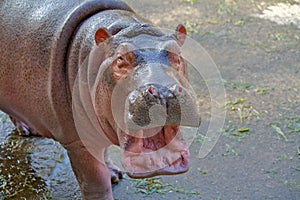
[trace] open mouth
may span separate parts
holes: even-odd
[[[189,153],[180,130],[180,126],[176,125],[164,125],[166,126],[140,130],[129,134],[122,131],[119,132],[121,146],[123,150],[122,157],[122,163],[128,175],[133,178],[141,178],[150,177],[158,175],[163,175],[178,174],[186,172],[188,170],[189,158]]]

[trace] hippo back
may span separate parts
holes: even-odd
[[[131,10],[126,4],[116,0],[89,0],[91,1],[79,0],[2,0],[0,3],[0,57],[0,108],[17,119],[24,122],[41,134],[50,137],[63,141],[63,132],[72,132],[74,128],[70,103],[70,96],[68,95],[66,79],[66,58],[70,41],[75,31],[80,24],[88,18],[96,13],[106,10],[116,9],[125,10]],[[53,136],[54,131],[57,135]]]

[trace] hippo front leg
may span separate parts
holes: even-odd
[[[75,174],[81,190],[83,199],[88,200],[113,200],[111,182],[111,177],[110,172],[105,164],[95,158],[90,154],[82,143],[83,142],[76,142],[69,145],[65,145],[73,170]],[[100,155],[101,153],[101,157],[104,157],[104,152],[105,148],[103,148],[98,150]]]
[[[107,147],[105,150],[104,157],[106,165],[108,168],[110,172],[111,176],[111,183],[113,184],[117,184],[120,180],[121,179],[122,179],[124,175],[122,171],[116,166],[110,158],[109,155]]]

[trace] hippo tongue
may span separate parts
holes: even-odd
[[[127,172],[130,177],[137,178],[151,177],[152,176],[159,175],[176,174],[185,172],[188,170],[189,154],[189,150],[185,147],[180,131],[179,126],[164,126],[164,127],[141,130],[135,133],[134,136],[126,134],[126,139],[124,145],[122,145],[124,150],[122,156],[122,163]],[[154,136],[153,133],[157,133]]]

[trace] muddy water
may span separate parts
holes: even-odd
[[[1,112],[0,115],[0,126],[1,130],[0,145],[0,157],[1,161],[0,168],[0,195],[1,199],[48,199],[52,198],[56,199],[61,198],[77,199],[75,198],[80,195],[78,187],[73,174],[70,168],[69,160],[64,149],[57,143],[52,140],[38,137],[25,137],[21,136],[16,132],[8,117]],[[71,191],[70,188],[74,188]]]
[[[203,78],[195,79],[194,84],[198,89],[202,115],[201,135],[196,138],[191,148],[191,167],[188,173],[181,175],[149,180],[137,181],[127,178],[113,188],[115,199],[261,199],[300,199],[300,56],[299,1],[277,1],[273,0],[261,1],[207,0],[173,0],[159,1],[149,0],[145,1],[126,0],[139,13],[159,26],[174,29],[178,23],[183,23],[188,27],[189,35],[203,46],[210,54],[221,73],[227,94],[226,105],[222,105],[227,112],[225,126],[220,130],[221,136],[216,146],[208,156],[202,159],[198,157],[199,149],[205,139],[205,135],[210,123],[210,96],[207,90],[206,82]],[[0,126],[0,199],[80,199],[80,193],[65,152],[60,145],[48,139],[38,138],[26,138],[18,136],[13,132],[13,128],[4,115],[0,114],[1,121]]]

